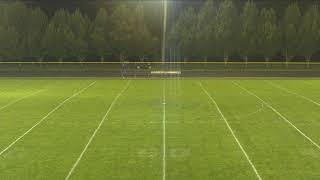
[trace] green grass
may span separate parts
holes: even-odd
[[[258,80],[232,79],[141,80],[69,79],[39,78],[31,79],[7,79],[1,78],[0,83],[0,153],[0,179],[35,180],[65,179],[71,170],[70,179],[109,179],[166,180],[257,179],[257,173],[263,179],[320,179],[320,149],[316,145],[320,145],[320,80],[298,80],[288,79]],[[224,120],[213,101],[215,101],[225,118]],[[213,99],[212,101],[201,87],[200,83]],[[108,111],[108,113],[103,123],[99,125]],[[79,94],[75,94],[87,87],[89,87]],[[231,126],[229,130],[226,121]],[[240,150],[239,144],[244,148]],[[248,158],[253,164],[249,164]],[[253,167],[257,170],[255,174]],[[247,159],[244,152],[248,155]]]

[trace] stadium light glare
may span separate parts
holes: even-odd
[[[166,60],[166,39],[167,23],[167,8],[168,4],[167,0],[163,0],[163,8],[164,6],[163,11],[163,31],[162,46],[162,53],[161,58],[162,62],[165,62]]]

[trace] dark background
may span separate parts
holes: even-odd
[[[77,8],[81,9],[83,12],[87,13],[90,17],[94,16],[98,8],[103,7],[107,8],[116,3],[125,1],[134,3],[138,1],[136,0],[20,0],[31,6],[35,6],[39,7],[46,12],[49,16],[53,14],[57,9],[64,8],[69,10],[73,10]],[[260,7],[272,7],[279,11],[287,6],[291,2],[298,2],[302,8],[303,7],[306,6],[312,2],[320,2],[320,0],[256,0],[255,3]],[[177,11],[182,8],[186,6],[190,6],[197,7],[201,5],[205,0],[171,0],[176,6]],[[150,6],[159,6],[162,0],[139,0],[144,2],[150,4]],[[234,0],[237,6],[241,7],[243,3],[248,0]],[[13,0],[0,0],[0,2],[7,2]],[[222,0],[216,0],[217,3]]]
[[[157,37],[162,37],[163,17],[163,0],[20,0],[29,6],[34,7],[39,7],[50,17],[59,9],[63,8],[71,12],[76,9],[80,9],[82,13],[87,15],[93,20],[99,8],[106,8],[110,13],[114,6],[118,4],[118,3],[127,2],[134,4],[140,2],[144,3],[144,7],[146,19],[146,21],[152,34],[153,34]],[[316,3],[320,5],[320,0],[253,0],[260,9],[264,7],[271,7],[275,9],[280,20],[282,17],[285,9],[290,4],[294,2],[298,2],[299,6],[302,10],[308,6],[312,4]],[[177,18],[186,7],[192,7],[196,9],[196,10],[200,8],[206,0],[168,0],[169,4],[168,21],[168,29],[170,30],[173,26],[178,18]],[[244,3],[249,0],[233,0],[238,11],[241,11]],[[14,2],[14,0],[0,0],[0,5],[9,2]],[[217,5],[224,0],[213,0]],[[158,43],[158,49],[161,49],[161,43]],[[320,57],[319,51],[316,56]],[[277,58],[281,60],[281,57]]]

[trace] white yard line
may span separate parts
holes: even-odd
[[[304,133],[297,127],[285,117],[278,111],[272,106],[266,102],[258,96],[252,92],[245,88],[239,84],[235,82],[233,82],[234,84],[240,88],[245,91],[249,94],[255,97],[268,107],[273,111],[286,122],[299,133],[305,138],[309,141],[319,149],[320,149],[320,145],[318,144],[314,141],[308,136]]]
[[[166,82],[164,79],[163,88],[163,103],[162,101],[163,107],[163,118],[162,122],[163,128],[162,127],[163,131],[163,153],[162,151],[163,155],[162,157],[163,168],[162,179],[165,180],[166,180]]]
[[[107,118],[110,112],[117,101],[128,88],[131,82],[132,81],[128,81],[128,82],[118,95],[115,97],[108,109],[104,116],[97,127],[87,143],[79,156],[76,161],[73,165],[65,179],[66,180],[70,179],[74,171],[78,165],[88,148],[92,142],[97,133]]]
[[[94,82],[92,83],[86,87],[82,89],[68,98],[66,99],[57,106],[52,110],[45,116],[39,121],[35,124],[29,129],[19,137],[15,140],[13,142],[0,152],[0,156],[2,155],[15,144],[25,136],[29,133],[36,127],[49,117],[49,116],[61,107],[67,102],[73,98],[77,96],[81,93],[83,92],[90,87],[96,83]]]
[[[292,94],[308,101],[318,106],[320,106],[320,103],[317,102],[309,98],[294,92],[293,92],[286,88],[276,84],[270,81],[265,81],[268,83],[272,86],[277,88],[281,90],[290,94]]]
[[[210,94],[204,87],[200,81],[200,86],[201,88],[206,94],[213,104],[214,104],[220,115],[224,121],[233,137],[241,150],[246,158],[251,167],[255,174],[258,180],[262,180],[262,179],[256,168],[252,162],[249,156],[246,152],[245,150],[238,139],[233,130],[229,124],[228,120],[226,118],[222,112],[220,108],[216,102]]]
[[[10,106],[23,100],[27,98],[35,95],[45,90],[39,90],[33,93],[17,99],[10,102],[4,106],[0,107],[0,110],[2,110]]]

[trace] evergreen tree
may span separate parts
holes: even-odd
[[[111,28],[110,19],[107,13],[106,9],[100,9],[97,14],[93,24],[92,30],[90,34],[90,44],[92,47],[94,51],[93,51],[96,55],[100,56],[100,59],[103,63],[105,56],[106,56],[111,54],[110,41],[110,34]]]
[[[133,36],[132,43],[133,45],[131,49],[132,50],[130,54],[131,54],[139,58],[140,61],[144,61],[146,57],[146,56],[150,56],[154,54],[155,48],[155,44],[157,41],[157,39],[153,37],[153,36],[148,26],[147,27],[144,11],[142,4],[138,4],[133,14],[135,23],[135,27],[132,31],[132,38]]]
[[[301,37],[300,46],[301,52],[304,56],[306,61],[310,62],[312,55],[314,55],[319,49],[318,45],[320,32],[320,20],[319,9],[317,5],[311,5],[304,14],[303,19],[303,21],[300,27],[300,31]]]
[[[19,51],[18,47],[19,41],[18,36],[19,38],[19,36],[15,29],[10,27],[6,27],[0,26],[0,57],[1,59],[6,61],[11,60],[17,60],[14,58],[20,58],[18,57]]]
[[[79,45],[77,43],[77,39],[71,29],[69,24],[70,20],[70,16],[68,12],[67,13],[64,9],[60,9],[62,10],[57,11],[53,17],[50,23],[45,32],[44,39],[43,37],[42,45],[45,49],[44,54],[45,56],[58,59],[59,61],[63,61],[66,57],[69,57],[74,56],[74,52],[75,46]]]
[[[76,56],[80,62],[84,61],[84,59],[88,52],[88,39],[89,41],[88,35],[90,24],[89,18],[85,16],[84,17],[78,8],[74,13],[70,15],[69,26],[69,27],[72,32],[74,36],[74,38],[72,44],[72,50],[73,56]]]
[[[299,55],[300,49],[299,49],[301,41],[301,34],[299,31],[301,24],[301,16],[300,9],[297,3],[292,3],[294,4],[289,5],[285,11],[284,20],[284,28],[283,26],[284,34],[284,41],[286,62],[290,61],[294,57],[298,55]]]
[[[118,54],[120,61],[124,60],[130,55],[129,52],[132,45],[130,42],[132,38],[132,30],[135,28],[134,19],[132,16],[132,12],[128,7],[127,5],[123,3],[124,4],[117,5],[114,9],[111,15],[111,19],[112,29],[110,33],[110,35],[112,39],[112,44],[113,52],[117,54]]]
[[[8,55],[11,57],[16,59],[15,60],[25,57],[28,55],[27,50],[27,39],[28,35],[26,30],[25,30],[28,25],[29,20],[30,10],[26,5],[21,2],[13,2],[15,3],[10,3],[6,8],[4,12],[5,19],[5,23],[4,27],[5,31],[10,31],[6,33],[8,33],[13,39],[12,43],[11,41],[10,43],[12,48],[14,48],[7,53],[7,54],[11,52],[15,54]],[[17,37],[13,37],[14,34]],[[8,42],[4,42],[2,43],[6,43]]]
[[[207,0],[206,2],[200,10],[199,15],[198,13],[198,18],[196,38],[197,44],[196,42],[197,52],[197,56],[199,57],[203,57],[207,62],[207,58],[215,55],[215,49],[216,43],[214,31],[215,25],[215,21],[214,17],[216,16],[216,9],[213,0]]]
[[[260,38],[257,33],[258,31],[258,26],[257,26],[259,21],[258,16],[259,16],[259,12],[257,8],[255,3],[251,0],[249,0],[245,3],[241,17],[241,33],[240,31],[241,47],[240,52],[244,57],[245,61],[248,62],[248,56],[255,55],[256,55],[257,50],[258,40]]]
[[[6,21],[6,16],[5,18],[6,14],[5,14],[7,7],[7,5],[3,4],[4,5],[0,5],[0,26],[2,27],[6,26],[7,22]]]
[[[65,9],[61,9],[57,10],[51,19],[50,23],[56,28],[70,28],[70,15],[69,11],[68,11]]]
[[[237,34],[241,33],[237,30],[238,25],[237,22],[237,14],[236,9],[232,1],[233,0],[224,0],[220,6],[219,7],[216,19],[216,24],[215,33],[217,42],[219,45],[219,49],[224,52],[223,53],[224,57],[224,61],[227,62],[229,58],[230,53],[234,50],[236,44],[237,38]]]
[[[269,58],[273,56],[279,51],[280,47],[280,32],[275,11],[271,8],[272,9],[263,8],[260,13],[260,21],[258,29],[259,45],[259,51],[264,57],[267,62],[271,59]]]
[[[37,8],[30,10],[30,14],[28,20],[28,24],[26,28],[25,26],[25,30],[27,34],[25,38],[26,38],[27,48],[27,53],[29,57],[35,57],[39,60],[42,61],[43,57],[42,56],[42,50],[43,50],[41,42],[44,35],[45,30],[48,24],[48,18],[45,13],[38,8]]]
[[[114,52],[118,52],[121,61],[126,59],[127,57],[132,56],[132,58],[138,57],[142,60],[149,51],[150,53],[150,47],[153,47],[154,38],[153,38],[151,33],[147,26],[145,21],[143,9],[141,5],[136,6],[134,12],[124,3],[117,6],[112,13],[111,18],[112,30],[110,34],[111,35]]]
[[[190,7],[189,7],[180,15],[170,34],[170,41],[172,41],[179,48],[181,52],[184,57],[184,61],[188,61],[187,60],[195,55],[195,48],[197,28],[197,14],[196,14],[194,9]]]

